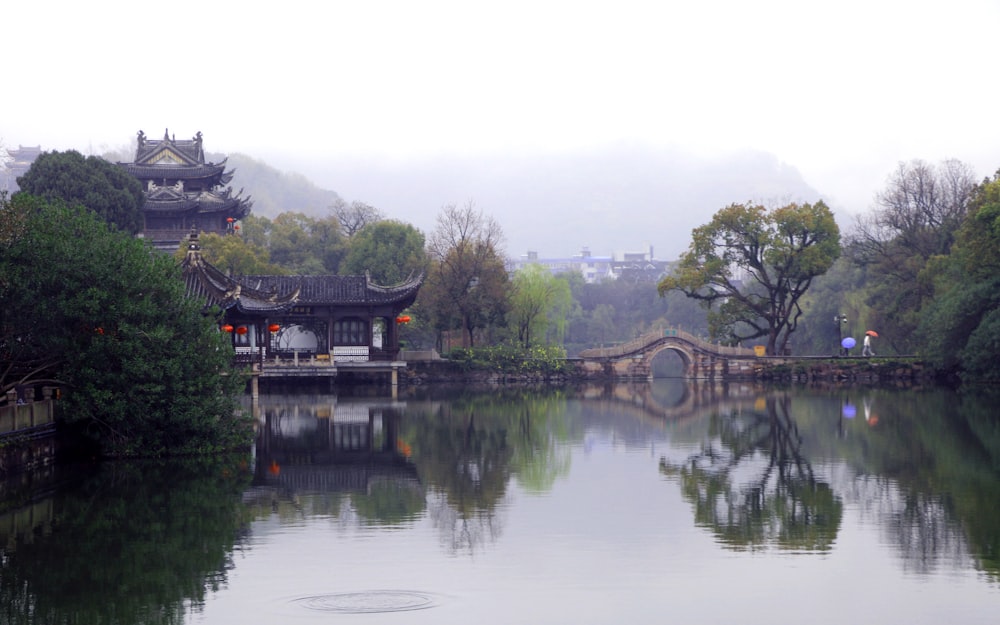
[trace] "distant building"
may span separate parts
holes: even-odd
[[[531,251],[517,259],[511,261],[512,269],[516,270],[531,264],[537,264],[547,268],[554,274],[569,272],[581,273],[586,283],[596,283],[605,280],[626,280],[632,282],[658,282],[669,270],[671,262],[658,260],[653,257],[653,247],[644,252],[628,252],[614,253],[610,256],[594,256],[588,248],[584,247],[579,255],[568,257],[541,257],[537,252]]]
[[[40,156],[42,151],[40,146],[29,147],[19,146],[18,149],[10,149],[6,151],[11,160],[7,163],[0,179],[0,189],[7,191],[9,195],[18,191],[19,187],[17,183],[17,179],[25,174],[30,168],[33,162]]]
[[[169,252],[176,251],[191,231],[206,233],[225,233],[231,231],[235,222],[250,214],[252,203],[249,197],[241,198],[242,190],[234,194],[231,187],[221,188],[232,180],[233,170],[225,171],[225,160],[221,163],[205,163],[201,131],[190,140],[175,140],[166,130],[162,140],[149,140],[140,129],[134,162],[118,164],[142,182],[145,188],[144,225],[139,236],[147,239],[158,249]]]

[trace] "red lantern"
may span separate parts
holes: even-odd
[[[239,228],[241,227],[237,224],[238,225],[234,225],[234,229],[237,230],[241,229]]]
[[[280,329],[280,325],[275,323],[270,325],[269,324],[268,329],[271,333],[275,333],[279,331]]]
[[[231,224],[232,223],[236,220],[235,219],[231,217],[228,217],[226,221]]]
[[[233,325],[225,324],[227,325],[223,325],[221,329],[225,332],[228,333],[232,333],[234,329]]]
[[[247,334],[248,330],[246,326],[240,326],[236,328],[235,332],[239,335],[243,335]]]

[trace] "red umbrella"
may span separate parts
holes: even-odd
[[[867,332],[866,330],[866,335],[877,338],[879,336],[877,332],[872,330],[868,330]]]

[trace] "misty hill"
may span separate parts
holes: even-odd
[[[228,156],[227,167],[235,171],[231,185],[235,191],[243,189],[243,197],[250,196],[253,202],[252,213],[257,216],[272,218],[283,212],[298,212],[317,217],[326,217],[329,213],[329,208],[339,197],[337,192],[320,188],[302,174],[291,172],[283,172],[261,161],[240,153],[235,153]],[[216,162],[226,157],[222,156]]]
[[[429,235],[443,206],[471,202],[498,221],[506,234],[508,254],[515,258],[533,250],[543,257],[570,257],[585,247],[598,256],[627,251],[647,251],[651,246],[657,258],[672,261],[689,246],[691,230],[707,222],[718,209],[734,202],[754,201],[768,204],[817,201],[822,196],[808,185],[797,170],[765,152],[748,151],[707,158],[679,150],[632,145],[619,145],[597,150],[552,154],[473,156],[442,156],[417,160],[356,159],[291,156],[271,164],[240,153],[229,154],[227,165],[236,171],[231,186],[253,198],[253,214],[271,218],[282,212],[293,211],[324,218],[335,200],[362,201],[379,209],[387,217],[410,223]],[[218,163],[228,155],[212,153],[206,157]],[[131,154],[121,154],[111,160],[131,160]],[[842,228],[847,221],[838,215]]]
[[[707,222],[717,210],[733,202],[759,201],[766,205],[796,201],[814,202],[822,197],[804,181],[799,172],[770,154],[750,151],[709,158],[678,151],[629,145],[591,151],[548,155],[446,156],[412,161],[320,159],[288,164],[323,184],[332,187],[347,201],[359,200],[378,208],[389,217],[405,221],[429,234],[443,205],[463,205],[470,200],[500,223],[506,235],[508,254],[516,257],[535,250],[542,257],[572,256],[587,246],[595,256],[627,251],[646,251],[652,245],[656,258],[672,260],[689,246],[691,230]]]

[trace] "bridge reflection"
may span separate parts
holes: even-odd
[[[708,409],[728,411],[741,409],[755,405],[763,395],[763,391],[756,385],[749,383],[735,383],[707,380],[673,379],[669,380],[658,380],[654,383],[620,381],[583,387],[580,394],[583,399],[608,401],[644,419],[662,422],[677,422],[699,417]]]

